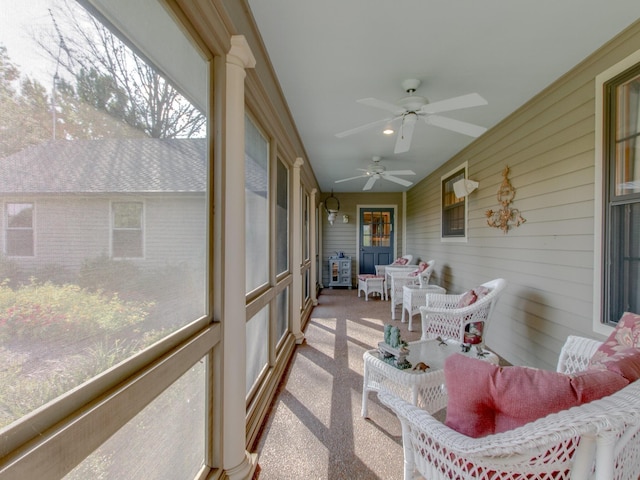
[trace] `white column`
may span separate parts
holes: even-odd
[[[304,163],[303,158],[296,158],[293,166],[292,219],[292,272],[293,276],[292,289],[292,308],[291,329],[297,344],[301,344],[304,340],[304,335],[301,329],[302,289],[303,281],[301,274],[302,256],[302,243],[301,230],[302,226],[301,211],[302,204],[301,199],[301,188],[300,173],[301,167]]]
[[[324,217],[323,219],[324,211],[324,202],[320,202],[318,210],[319,210],[318,233],[318,240],[317,251],[319,255],[319,264],[320,272],[319,287],[324,289],[323,278],[324,261],[323,252],[323,227]]]
[[[317,189],[314,188],[311,192],[310,199],[310,209],[311,213],[310,217],[310,251],[311,267],[310,272],[311,282],[311,299],[314,306],[318,305],[317,296],[317,268],[318,262],[317,255],[316,232],[317,215],[316,208],[316,199]]]
[[[222,199],[223,205],[216,205],[215,214],[223,215],[221,237],[222,245],[221,265],[215,266],[223,269],[221,284],[216,286],[223,290],[222,297],[223,344],[222,349],[223,371],[215,370],[222,375],[222,464],[225,478],[232,480],[243,480],[252,478],[257,458],[246,451],[246,378],[245,374],[246,368],[245,233],[245,102],[244,90],[245,69],[255,67],[255,60],[244,36],[232,36],[231,47],[226,57],[225,65],[223,93],[224,112],[220,116],[223,143],[221,147],[222,167],[220,172],[223,190]]]

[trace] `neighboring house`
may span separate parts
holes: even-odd
[[[113,259],[125,259],[143,267],[156,268],[165,266],[168,261],[200,268],[205,252],[203,229],[206,229],[206,139],[145,139],[70,140],[48,141],[0,160],[0,200],[2,204],[0,247],[2,254],[17,265],[20,270],[28,272],[47,266],[61,267],[71,272],[77,272],[83,261],[105,255]]]

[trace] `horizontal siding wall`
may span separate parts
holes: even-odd
[[[329,257],[334,256],[336,251],[343,251],[345,255],[352,257],[352,286],[357,286],[355,279],[358,272],[358,254],[357,250],[358,238],[358,206],[373,206],[396,207],[396,231],[395,242],[397,254],[402,255],[402,225],[402,207],[403,197],[402,193],[337,193],[333,195],[340,201],[340,210],[333,225],[329,224],[324,206],[324,201],[329,195],[324,193],[321,197],[320,214],[322,222],[322,254],[320,259],[323,285],[328,287],[329,281],[328,261]],[[349,217],[349,223],[343,223],[343,217],[346,213]],[[329,204],[333,206],[333,201]]]
[[[561,346],[569,334],[603,339],[592,330],[593,314],[595,158],[595,76],[640,48],[640,22],[637,22],[529,102],[417,185],[407,193],[407,250],[424,258],[434,258],[437,263],[432,282],[443,286],[453,293],[460,293],[480,283],[499,277],[506,278],[508,286],[499,303],[488,331],[487,345],[512,363],[554,369]],[[441,243],[440,238],[440,176],[466,161],[470,178],[481,184],[469,197],[468,243]],[[519,209],[526,223],[506,233],[488,226],[485,211],[500,209],[497,193],[505,166],[510,167],[509,180],[517,192],[511,207]]]

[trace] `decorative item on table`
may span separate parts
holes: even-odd
[[[476,347],[478,357],[483,357],[487,355],[487,352],[484,351],[481,344],[482,340],[483,322],[476,322],[468,324],[465,328],[464,341],[461,347],[463,352],[469,352],[472,346],[475,345]]]
[[[413,368],[413,370],[421,371],[425,371],[429,369],[431,367],[423,362],[418,362]]]
[[[398,327],[388,324],[384,326],[384,341],[378,343],[380,358],[384,361],[400,369],[406,369],[411,368],[411,364],[406,358],[409,353],[408,345],[407,342],[401,339],[400,330]]]

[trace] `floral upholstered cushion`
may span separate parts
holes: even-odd
[[[395,260],[394,261],[391,265],[405,265],[408,263],[408,259],[403,257],[400,257]]]
[[[382,275],[370,274],[359,274],[358,277],[359,280],[365,280],[373,278],[384,279],[384,276]]]
[[[458,302],[457,307],[460,308],[466,307],[471,305],[485,296],[490,292],[489,288],[482,286],[478,286],[464,293],[461,297]]]
[[[525,367],[511,366],[502,367],[485,361],[454,353],[446,359],[444,367],[446,387],[449,396],[445,423],[451,428],[470,437],[480,437],[513,429],[552,413],[567,409],[611,394],[627,385],[629,381],[614,372],[603,370],[590,370],[574,375],[567,375],[553,371]]]
[[[626,311],[622,316],[614,330],[598,349],[589,362],[589,369],[603,370],[608,369],[625,375],[630,381],[634,381],[640,378],[640,315]]]
[[[408,276],[418,276],[418,275],[426,270],[428,266],[427,262],[419,262],[417,269],[409,273]]]

